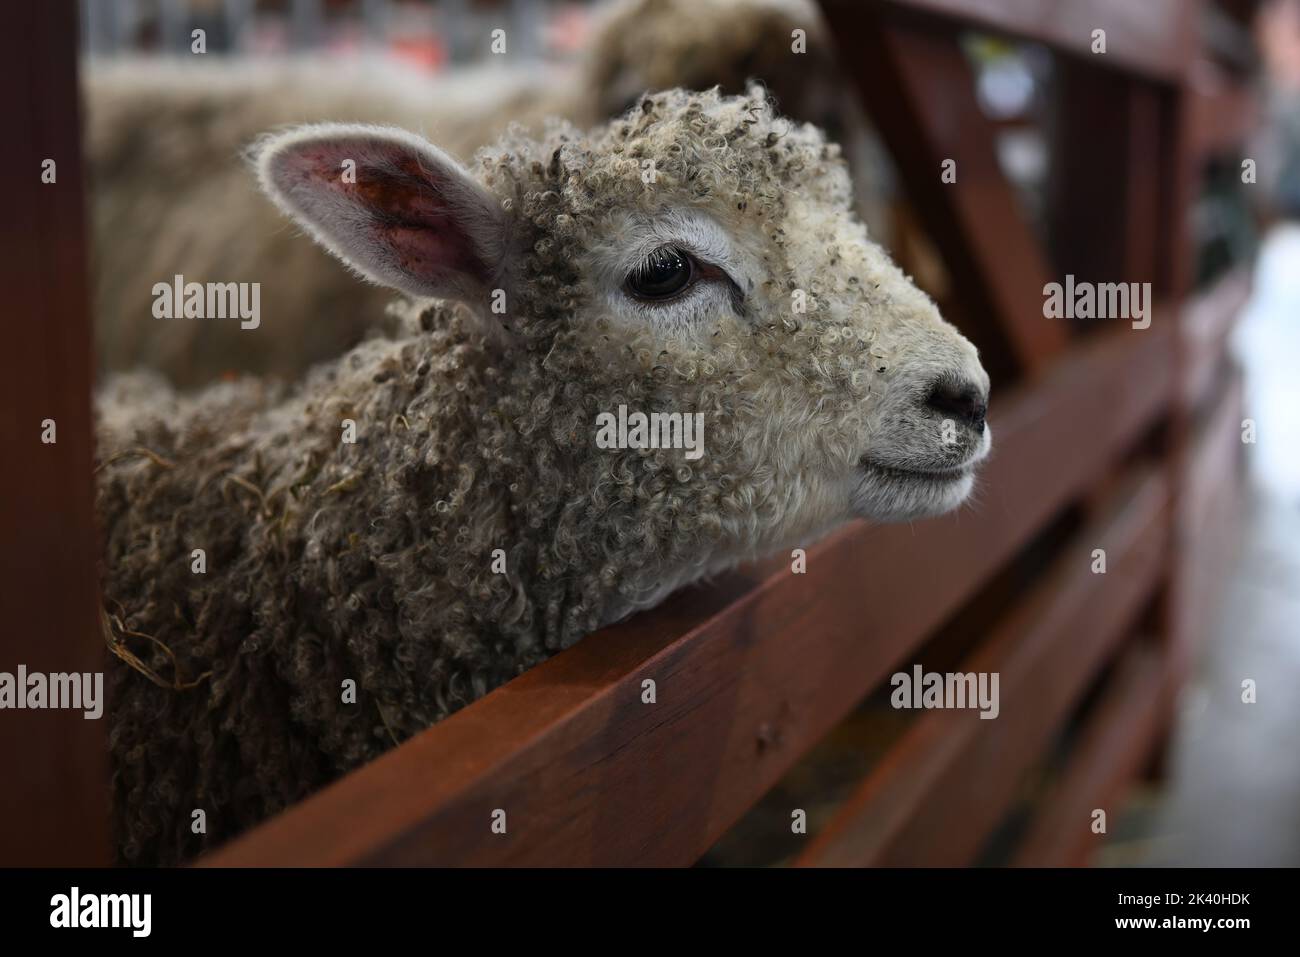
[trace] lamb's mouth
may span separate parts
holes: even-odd
[[[974,472],[976,465],[972,462],[938,469],[906,468],[881,464],[864,457],[858,461],[859,467],[869,474],[891,479],[913,482],[945,483],[958,482],[971,476]]]

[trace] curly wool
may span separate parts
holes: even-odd
[[[756,90],[741,99],[676,91],[649,97],[627,117],[589,135],[561,125],[536,142],[516,135],[479,154],[477,176],[516,214],[515,300],[506,319],[508,343],[467,307],[436,302],[413,306],[402,338],[364,343],[290,389],[245,378],[187,397],[140,373],[111,380],[99,397],[101,469],[98,474],[106,605],[134,635],[121,638],[149,669],[190,690],[162,687],[120,662],[111,676],[115,822],[121,858],[132,863],[177,863],[237,834],[590,633],[704,573],[819,531],[842,517],[808,510],[822,476],[848,471],[860,453],[878,361],[858,316],[888,314],[903,322],[934,309],[854,224],[847,234],[793,217],[787,197],[827,204],[850,223],[848,177],[837,152],[812,127],[792,128]],[[657,211],[673,203],[718,209],[771,243],[770,280],[753,294],[758,313],[749,321],[724,316],[704,342],[666,341],[602,318],[578,263],[619,210]],[[679,450],[594,450],[595,417],[622,404],[645,411],[690,409],[706,414],[709,455],[687,462]],[[797,284],[825,304],[796,323],[779,304]],[[639,174],[644,157],[657,160],[658,185],[647,191]],[[191,833],[191,813],[205,811],[207,833]],[[206,552],[206,574],[192,572],[192,549]],[[493,550],[505,550],[507,573],[493,573]],[[356,444],[340,441],[347,419],[356,422]],[[356,681],[356,704],[342,703],[346,679]]]

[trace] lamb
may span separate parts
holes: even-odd
[[[367,341],[291,386],[246,377],[187,396],[147,373],[113,377],[99,394],[97,505],[102,524],[106,640],[118,658],[110,678],[115,830],[123,862],[175,864],[235,835],[605,625],[659,602],[676,588],[744,561],[811,541],[852,517],[897,521],[956,508],[967,496],[992,439],[985,421],[988,381],[974,349],[873,243],[851,208],[848,172],[837,148],[813,127],[782,120],[759,87],[735,97],[675,90],[646,96],[626,116],[587,133],[556,123],[537,139],[511,134],[466,169],[418,135],[394,129],[326,123],[268,136],[254,153],[258,180],[277,205],[355,272],[412,297],[404,336]],[[620,409],[702,416],[702,450],[597,447],[597,420]],[[197,809],[206,813],[206,834],[189,827]]]
[[[576,69],[554,72],[541,83],[535,73],[509,67],[461,69],[436,80],[396,66],[353,68],[308,59],[273,65],[119,63],[93,64],[86,85],[95,250],[95,303],[98,355],[102,369],[122,370],[141,365],[159,370],[177,385],[201,385],[233,371],[295,378],[316,362],[336,357],[368,334],[390,333],[393,327],[371,318],[393,299],[388,290],[357,281],[333,266],[325,252],[299,240],[248,182],[238,155],[254,135],[277,126],[341,118],[426,131],[451,155],[464,157],[498,138],[512,121],[538,132],[548,116],[560,116],[583,128],[617,115],[644,91],[679,86],[741,94],[749,78],[765,81],[787,115],[829,129],[853,156],[860,209],[878,239],[886,234],[879,163],[868,161],[870,146],[851,94],[836,82],[831,47],[814,6],[805,0],[628,0],[607,9],[594,32],[590,48]],[[268,263],[297,281],[263,289],[265,322],[251,331],[230,322],[162,322],[152,314],[151,290],[158,281],[255,281]],[[807,53],[791,52],[794,30],[806,31]]]

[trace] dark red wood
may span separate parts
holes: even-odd
[[[1135,477],[1102,518],[1082,530],[1027,595],[956,670],[999,674],[1001,714],[989,721],[970,710],[927,710],[798,859],[802,866],[957,865],[972,864],[984,841],[1014,800],[1023,774],[1030,767],[1116,645],[1126,635],[1157,583],[1167,531],[1167,487],[1160,473],[1149,468]],[[1093,549],[1106,549],[1107,573],[1093,573]]]
[[[1180,13],[1187,0],[966,0],[868,0],[930,15],[935,15],[966,28],[980,29],[1043,43],[1069,55],[1097,60],[1109,67],[1175,84],[1186,62],[1180,32],[1187,26]],[[1106,30],[1106,54],[1093,53],[1093,30]],[[850,3],[858,0],[823,0]]]
[[[1078,279],[1094,282],[1130,281],[1125,264],[1129,189],[1125,188],[1130,164],[1131,122],[1119,105],[1127,101],[1131,84],[1129,78],[1086,61],[1057,62],[1053,84],[1056,108],[1050,130],[1052,157],[1047,195],[1047,221],[1057,281],[1070,272]],[[1096,130],[1105,129],[1108,135],[1098,136]]]
[[[0,285],[6,292],[5,343],[0,351],[0,582],[0,670],[13,674],[21,663],[34,672],[103,672],[104,647],[98,624],[95,533],[92,512],[91,337],[86,282],[86,236],[78,109],[76,4],[71,0],[8,5],[0,41],[0,122],[7,133],[0,154],[0,182],[4,183],[4,214],[0,218]],[[2,710],[0,716],[0,865],[100,864],[108,861],[107,808],[109,798],[105,722],[84,719],[82,712],[65,710]],[[41,183],[42,161],[56,161],[56,183]],[[42,444],[42,421],[55,420],[56,444]]]
[[[1166,660],[1152,641],[1137,641],[1124,653],[1102,695],[1087,716],[1066,767],[1045,796],[1019,846],[1013,862],[1016,866],[1044,867],[1085,866],[1118,821],[1126,788],[1137,776],[1162,730],[1161,718],[1170,709],[1173,686]],[[1094,809],[1106,810],[1107,833],[1092,832]]]
[[[1127,136],[1125,144],[1125,166],[1122,176],[1125,217],[1122,246],[1124,254],[1122,281],[1151,283],[1156,296],[1163,301],[1168,296],[1168,288],[1159,271],[1160,217],[1168,186],[1168,179],[1163,177],[1156,158],[1167,154],[1168,144],[1162,140],[1160,117],[1170,93],[1148,84],[1132,82],[1126,96],[1119,102],[1126,103]]]
[[[1201,61],[1188,76],[1188,92],[1191,115],[1190,145],[1196,157],[1219,155],[1235,162],[1245,155],[1245,145],[1261,119],[1254,93],[1244,82],[1208,61]]]

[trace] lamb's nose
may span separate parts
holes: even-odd
[[[983,432],[987,410],[987,393],[965,377],[946,375],[940,377],[933,382],[925,400],[926,406],[943,416],[963,423],[978,432]]]

